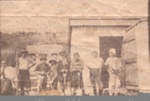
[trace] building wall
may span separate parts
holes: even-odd
[[[149,57],[149,45],[147,43],[149,42],[148,37],[148,21],[143,21],[138,25],[137,25],[135,33],[137,45],[137,59],[138,63],[139,75],[139,87],[141,91],[149,91],[150,93],[150,81],[149,83],[150,79],[149,77],[150,73]]]
[[[77,22],[76,24],[75,21],[73,25],[71,22],[72,28],[71,35],[72,35],[71,45],[73,46],[71,49],[72,54],[75,52],[79,52],[81,55],[81,59],[83,56],[85,63],[89,61],[87,60],[90,59],[90,55],[89,55],[92,50],[95,50],[99,52],[99,36],[122,36],[124,37],[124,41],[122,57],[125,61],[126,79],[127,86],[128,84],[131,86],[136,87],[131,89],[137,89],[143,92],[143,90],[149,90],[149,74],[150,69],[149,66],[149,62],[148,39],[148,24],[147,20],[145,21],[137,20],[135,24],[134,22],[129,28],[115,27],[96,27],[91,24],[91,26],[86,27],[86,24],[88,24],[88,20],[86,23],[84,22],[83,26]],[[100,26],[102,24],[103,26],[103,23],[102,23],[98,25]],[[85,74],[88,72],[87,69]],[[84,77],[88,77],[87,75]],[[81,23],[82,19],[80,22]]]
[[[143,92],[147,92],[150,91],[150,86],[149,88],[150,82],[149,84],[150,79],[149,77],[150,73],[149,58],[149,46],[148,41],[149,43],[148,37],[149,33],[148,32],[148,20],[141,20],[136,24],[129,28],[129,30],[126,30],[126,37],[125,35],[126,42],[125,40],[126,44],[124,46],[124,54],[126,62],[129,62],[126,65],[126,71],[128,74],[126,79],[128,80],[133,84],[138,86],[139,91]],[[128,39],[130,40],[127,40]]]

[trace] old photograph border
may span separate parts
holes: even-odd
[[[95,101],[99,101],[99,100],[103,101],[107,100],[105,101],[121,101],[119,100],[124,101],[148,101],[150,100],[149,95],[150,94],[139,94],[139,95],[135,97],[136,96],[132,96],[128,97],[130,96],[123,97],[119,96],[115,97],[93,97],[89,96],[91,97],[86,96],[82,97],[78,97],[70,96],[72,97],[67,96],[57,97],[52,96],[48,97],[49,96],[45,97],[47,96],[37,96],[29,97],[31,96],[26,97],[28,96],[22,97],[18,96],[14,97],[8,96],[4,97],[6,96],[0,96],[0,99],[3,101],[52,101],[50,100],[55,101],[55,100],[57,101],[61,100],[59,101],[91,101],[91,100]],[[149,15],[148,19],[149,21],[149,58],[150,56],[150,0],[149,1],[149,13],[148,11]],[[71,37],[70,35],[71,35],[70,32],[72,31],[72,27],[69,26],[69,35]],[[71,42],[71,38],[69,40],[69,42]],[[0,35],[0,40],[1,38],[1,33]],[[71,44],[68,46],[71,47]],[[0,44],[0,48],[1,50],[1,46]],[[1,61],[1,57],[0,55],[0,59]],[[0,25],[1,27],[1,22]],[[71,51],[70,49],[69,51]],[[1,63],[0,65],[1,67]],[[1,81],[0,83],[1,85]]]

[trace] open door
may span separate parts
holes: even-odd
[[[124,34],[123,45],[123,52],[122,56],[124,60],[125,70],[125,79],[126,87],[131,90],[138,90],[138,81],[139,83],[138,78],[139,80],[138,74],[138,70],[137,55],[137,49],[136,44],[137,44],[136,42],[134,33],[130,32],[128,32],[125,36]]]
[[[100,55],[104,60],[105,62],[108,57],[109,57],[108,54],[110,48],[115,48],[116,50],[117,57],[121,58],[122,48],[123,37],[121,36],[103,36],[101,37],[100,35],[99,39],[100,45],[99,43],[100,47]],[[102,69],[102,80],[103,84],[105,87],[103,88],[107,88],[108,86],[109,74],[107,70],[106,70],[104,66]]]

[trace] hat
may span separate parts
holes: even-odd
[[[42,57],[41,59],[40,57],[40,61],[44,60],[48,60],[47,59],[46,57]]]
[[[111,48],[110,50],[109,48],[109,53],[114,53],[112,54],[116,55],[116,49],[115,48]]]
[[[94,52],[94,54],[98,54],[98,52],[96,51],[92,51],[92,55]]]
[[[50,60],[49,63],[53,63],[56,64],[58,62],[55,60]]]
[[[20,49],[20,53],[28,53],[28,52],[24,47],[21,51]]]
[[[76,55],[80,56],[78,52],[75,52],[74,55],[75,57]]]
[[[51,56],[55,55],[59,55],[56,53],[52,53]]]
[[[36,56],[36,54],[32,53],[30,53],[27,55]]]

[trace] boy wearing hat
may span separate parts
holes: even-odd
[[[49,61],[49,62],[51,65],[50,64],[51,70],[53,73],[54,74],[52,82],[52,88],[56,90],[57,90],[57,74],[58,76],[57,71],[57,61],[52,59],[52,60]]]
[[[44,90],[45,92],[47,85],[47,75],[49,74],[50,68],[48,64],[45,62],[47,61],[46,57],[41,57],[43,58],[40,58],[41,63],[36,66],[35,71],[38,75],[39,80],[38,81],[38,87],[39,87],[38,91],[41,92],[39,91]]]
[[[60,82],[61,88],[63,93],[65,94],[65,89],[69,80],[69,76],[70,72],[69,73],[70,69],[69,62],[67,58],[67,55],[66,55],[65,51],[61,51],[63,52],[60,52],[61,59],[58,63],[57,68],[57,75],[58,73],[57,80],[57,85],[59,81],[59,84]]]
[[[109,58],[106,60],[105,65],[108,66],[109,78],[109,87],[110,91],[109,92],[110,95],[117,95],[118,94],[118,90],[120,86],[121,82],[120,81],[120,77],[119,79],[118,74],[122,66],[122,64],[119,58],[117,57],[116,56],[116,49],[112,48],[109,50]]]
[[[25,88],[26,88],[28,92],[28,94],[31,88],[30,83],[30,75],[29,68],[30,70],[29,66],[29,62],[27,57],[28,51],[27,53],[26,49],[22,49],[20,52],[21,57],[18,59],[18,63],[19,69],[18,67],[19,71],[18,75],[19,83],[19,87],[21,91],[21,95],[24,95],[24,92]]]
[[[56,53],[52,53],[51,56],[52,60],[53,60],[57,61],[58,59],[58,54]]]
[[[51,69],[55,74],[56,76],[57,74],[57,68],[58,58],[58,54],[56,53],[52,53],[51,56],[51,60],[49,61]]]

